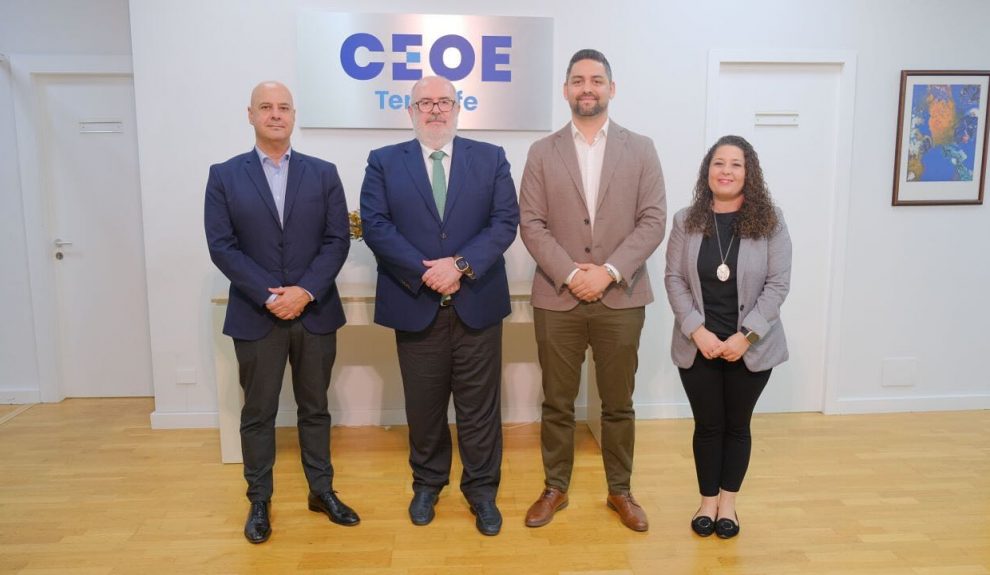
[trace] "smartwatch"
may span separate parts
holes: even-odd
[[[474,273],[469,263],[461,256],[454,256],[454,264],[457,270],[470,279],[474,279]]]
[[[744,327],[740,331],[751,345],[756,343],[760,340],[760,336],[754,331]]]

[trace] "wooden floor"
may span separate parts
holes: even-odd
[[[523,515],[542,487],[537,424],[506,428],[500,507],[506,520],[501,536],[485,537],[476,532],[466,504],[456,488],[443,491],[433,525],[413,527],[405,511],[411,495],[404,428],[334,428],[335,489],[361,514],[362,523],[353,529],[336,526],[306,508],[306,491],[293,429],[279,429],[272,539],[260,547],[248,544],[241,535],[246,508],[240,465],[220,465],[217,430],[150,430],[151,399],[101,399],[36,405],[0,425],[0,573],[63,574],[243,573],[466,574],[629,574],[731,573],[750,574],[990,574],[990,411],[849,416],[810,414],[763,415],[755,418],[753,461],[738,504],[742,535],[729,541],[693,536],[688,525],[697,503],[688,420],[639,421],[634,492],[649,514],[651,530],[643,535],[624,528],[604,504],[605,484],[598,448],[586,430],[579,428],[579,448],[569,507],[543,529],[524,528]]]

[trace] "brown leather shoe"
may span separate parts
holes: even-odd
[[[539,527],[548,524],[552,519],[556,511],[566,508],[568,504],[567,493],[555,487],[547,487],[543,492],[540,497],[529,509],[526,515],[525,521],[525,525],[529,527]]]
[[[631,493],[627,492],[625,493],[609,494],[607,500],[607,506],[617,512],[622,523],[628,528],[640,532],[648,531],[648,521],[645,512],[633,497]]]

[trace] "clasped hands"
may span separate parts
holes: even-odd
[[[613,281],[612,277],[604,266],[588,263],[574,263],[578,270],[571,279],[567,286],[573,295],[582,301],[593,302],[600,300],[603,296],[605,291]]]
[[[731,362],[738,361],[749,348],[750,343],[742,333],[737,332],[724,341],[720,339],[703,325],[691,334],[692,339],[705,358],[710,359],[721,358]]]
[[[285,320],[289,320],[294,319],[300,315],[305,307],[310,303],[311,299],[309,293],[304,289],[298,286],[269,288],[269,293],[277,295],[274,300],[266,304],[266,308],[274,315],[280,319]]]
[[[455,266],[453,257],[447,257],[434,260],[423,260],[423,264],[427,269],[423,274],[421,279],[430,289],[444,296],[449,296],[459,291],[462,272]]]

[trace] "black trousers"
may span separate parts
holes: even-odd
[[[410,448],[409,462],[412,469],[414,491],[433,490],[438,491],[448,484],[452,459],[452,442],[446,409],[452,394],[455,408],[459,455],[463,465],[460,487],[468,502],[494,501],[499,484],[502,455],[502,437],[500,403],[502,322],[478,331],[463,324],[452,307],[441,308],[429,328],[419,332],[396,331],[397,351],[403,382]]]
[[[336,352],[336,333],[319,335],[308,332],[299,320],[278,321],[270,333],[258,341],[234,340],[240,379],[245,401],[241,414],[240,430],[245,478],[248,484],[247,496],[250,501],[270,501],[273,490],[273,467],[276,453],[275,426],[279,395],[287,360],[291,367],[293,389],[297,407],[297,424],[303,469],[311,492],[320,493],[331,489],[333,473],[330,457],[330,435],[331,419],[328,409],[327,393]]]
[[[771,370],[753,372],[747,369],[743,361],[729,362],[720,358],[708,360],[699,351],[692,367],[688,369],[679,368],[680,376],[694,415],[695,424],[693,447],[697,477],[701,496],[718,496],[720,489],[733,492],[739,491],[749,464],[751,449],[750,421],[757,401],[768,381]]]

